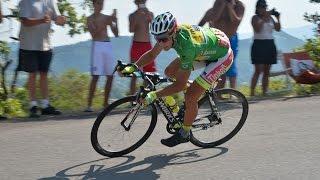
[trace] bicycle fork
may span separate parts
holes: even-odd
[[[136,105],[130,110],[126,116],[121,122],[122,128],[123,126],[125,130],[128,131],[129,131],[132,125],[136,119],[140,111],[142,105],[139,103]],[[127,126],[125,123],[128,119],[133,112],[134,114],[129,124]]]
[[[122,128],[123,126],[126,131],[129,131],[132,125],[136,119],[139,114],[140,110],[142,106],[142,103],[138,102],[140,101],[140,97],[143,97],[145,93],[144,87],[142,86],[141,86],[139,91],[137,92],[136,99],[136,105],[132,104],[134,107],[130,109],[130,110],[126,116],[121,122]],[[134,113],[133,117],[128,125],[126,126],[125,122],[126,122],[132,113]]]

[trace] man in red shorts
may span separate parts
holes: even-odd
[[[149,51],[152,47],[150,40],[149,27],[149,23],[152,21],[153,17],[153,13],[149,11],[146,7],[145,2],[146,4],[146,0],[136,0],[134,1],[137,6],[138,7],[136,11],[129,15],[129,31],[134,33],[133,38],[130,54],[131,61],[134,62],[138,60],[145,52]],[[153,60],[150,64],[146,65],[143,69],[144,72],[154,72],[156,71],[156,67],[154,62]],[[130,89],[130,94],[134,94],[136,90],[136,77],[133,77],[131,82]]]

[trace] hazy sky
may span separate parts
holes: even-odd
[[[147,0],[147,6],[155,15],[166,11],[172,12],[176,17],[179,23],[184,23],[197,24],[200,20],[208,8],[212,7],[214,0]],[[306,11],[312,13],[320,9],[320,4],[313,4],[309,3],[309,0],[267,0],[270,8],[275,7],[281,14],[281,20],[283,28],[291,28],[304,26],[311,24],[303,20],[303,15]],[[119,29],[120,35],[131,35],[128,31],[128,15],[136,9],[136,7],[133,0],[105,0],[105,7],[103,12],[109,15],[112,11],[112,9],[118,9],[118,13]],[[246,7],[245,16],[238,30],[239,34],[252,32],[251,22],[251,18],[254,14],[256,0],[242,0]],[[66,37],[66,29],[54,27],[55,31],[53,39],[53,43],[57,45],[73,43],[80,41],[86,40],[90,38],[89,34],[79,35],[73,38]],[[4,29],[8,27],[8,23],[4,23],[3,25],[0,25],[0,32]],[[74,5],[78,5],[83,0],[70,0]],[[7,11],[8,3],[3,3],[3,10],[5,14]],[[16,4],[19,0],[11,0],[10,4]],[[1,33],[0,37],[2,40],[6,34]],[[83,11],[79,7],[78,12]]]

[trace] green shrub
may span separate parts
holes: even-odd
[[[24,117],[26,114],[23,109],[22,106],[21,102],[17,99],[9,98],[8,99],[4,101],[0,101],[0,116],[4,116],[9,118],[16,117]]]
[[[90,81],[91,76],[87,74],[81,73],[75,70],[69,70],[58,77],[53,77],[49,78],[49,94],[51,104],[62,110],[82,110],[87,106],[88,89]],[[103,103],[104,98],[103,97],[103,91],[97,87],[95,95],[98,98],[94,98],[93,105],[96,108],[101,107]]]

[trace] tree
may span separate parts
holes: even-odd
[[[72,36],[76,34],[80,34],[83,33],[87,31],[86,24],[86,17],[84,14],[79,17],[78,16],[76,11],[75,10],[75,9],[68,0],[58,0],[58,6],[59,10],[63,15],[67,16],[67,25],[71,28],[68,33],[71,37]],[[83,8],[85,8],[89,5],[88,3],[90,2],[84,2],[82,5]],[[86,1],[88,0],[84,0]]]
[[[315,14],[310,14],[306,12],[304,15],[305,20],[308,20],[306,21],[311,22],[315,24],[319,24],[320,22],[320,14],[319,16],[318,12],[313,13]],[[310,3],[320,3],[320,0],[310,0]]]
[[[320,26],[320,16],[317,11],[313,14],[311,14],[305,13],[304,18],[309,22],[316,24],[318,29],[316,33],[315,32],[315,37],[307,40],[306,44],[304,45],[304,49],[308,52],[309,52],[310,57],[316,62],[317,67],[319,67],[320,69],[320,30],[319,32]],[[310,0],[310,3],[320,3],[320,0]]]
[[[58,4],[58,8],[61,13],[67,17],[67,23],[66,23],[70,28],[69,32],[67,33],[71,36],[75,36],[74,35],[83,33],[87,32],[86,23],[86,16],[83,14],[79,16],[79,13],[76,12],[75,7],[68,1],[70,0],[57,0]],[[92,5],[91,0],[84,0],[84,1],[81,5],[83,9],[90,8],[88,9],[92,9]],[[19,15],[18,7],[13,9],[10,9],[13,15],[18,19]],[[8,1],[10,0],[6,0],[4,1]]]

